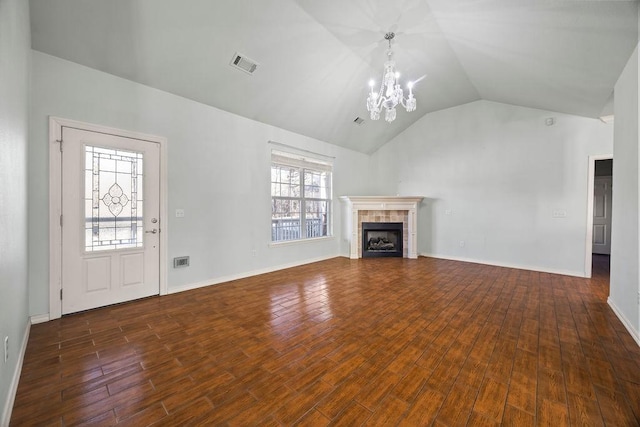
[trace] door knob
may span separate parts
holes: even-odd
[[[159,231],[158,230],[154,228],[155,229],[145,231],[145,233],[148,233],[155,234]]]

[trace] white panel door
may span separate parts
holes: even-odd
[[[71,128],[62,127],[62,314],[66,314],[159,294],[160,213],[160,147],[158,143]]]
[[[612,206],[611,202],[612,192],[612,177],[595,177],[594,182],[594,195],[593,218],[593,239],[592,252],[596,254],[605,254],[609,255],[611,250],[611,243],[610,239],[611,233],[611,220]]]

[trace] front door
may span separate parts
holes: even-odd
[[[595,254],[604,254],[609,255],[611,250],[611,243],[610,239],[611,233],[611,221],[612,207],[611,203],[612,193],[612,177],[595,177],[594,182],[594,195],[593,218],[593,239],[592,252]]]
[[[160,148],[158,143],[62,126],[62,314],[66,314],[159,294],[160,230]]]

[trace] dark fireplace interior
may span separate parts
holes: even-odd
[[[362,222],[362,257],[403,257],[403,223],[391,222]]]

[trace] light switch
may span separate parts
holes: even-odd
[[[553,218],[565,218],[567,217],[567,213],[565,210],[555,209],[557,210],[553,210],[552,215]]]
[[[175,214],[176,218],[183,218],[185,216],[185,212],[184,209],[176,209]]]

